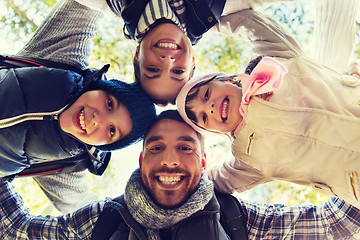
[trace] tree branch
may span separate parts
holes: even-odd
[[[23,19],[28,23],[30,23],[33,27],[37,28],[37,26],[32,20],[28,18],[25,12],[26,11],[21,11],[16,5],[13,0],[5,0],[8,6],[8,7],[12,8],[15,14],[16,15]]]

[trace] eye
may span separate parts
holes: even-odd
[[[184,71],[180,69],[179,69],[172,70],[173,73],[179,75],[183,73],[184,73]]]
[[[208,116],[204,113],[202,117],[204,125],[205,124],[206,124],[207,117]]]
[[[114,126],[110,126],[109,131],[111,137],[113,137],[115,135],[116,131],[115,127]]]
[[[108,110],[111,111],[113,109],[114,103],[112,99],[110,98],[112,97],[108,97],[107,102]]]
[[[150,152],[153,153],[159,153],[165,149],[165,147],[161,145],[153,145],[155,146],[151,146],[149,149]]]
[[[210,92],[209,88],[208,88],[205,93],[204,95],[204,99],[206,102],[209,98]]]
[[[189,154],[193,152],[193,148],[190,146],[186,145],[182,145],[178,147],[178,149],[181,153],[185,154]]]
[[[159,68],[151,67],[147,67],[146,69],[150,72],[154,72],[155,73],[159,71],[160,69]]]

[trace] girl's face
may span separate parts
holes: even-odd
[[[242,119],[239,110],[242,94],[241,88],[240,88],[232,83],[225,81],[212,81],[200,87],[197,96],[187,104],[195,114],[197,121],[197,125],[208,130],[213,130],[225,133],[228,133],[236,129]]]
[[[124,138],[131,132],[133,124],[130,114],[127,108],[113,96],[102,90],[94,90],[86,92],[79,97],[70,107],[60,114],[59,120],[61,129],[67,133],[71,134],[79,140],[87,144],[98,146],[112,143]]]

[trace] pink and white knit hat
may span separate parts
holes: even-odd
[[[205,82],[216,76],[217,77],[223,77],[229,76],[229,80],[234,75],[230,75],[223,72],[216,72],[210,74],[198,76],[191,79],[183,86],[178,95],[176,99],[176,103],[177,109],[179,113],[186,123],[188,124],[197,131],[199,132],[203,132],[208,131],[205,129],[200,127],[190,120],[187,115],[185,111],[185,106],[186,98],[190,90],[196,85],[200,83]]]

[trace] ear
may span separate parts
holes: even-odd
[[[201,158],[201,167],[202,165],[201,170],[201,174],[204,174],[206,170],[207,164],[206,153],[203,153],[202,157]]]
[[[140,49],[140,43],[136,48],[136,50],[133,61],[136,62],[138,62],[139,55]]]
[[[139,167],[141,167],[143,158],[143,152],[141,152],[139,156]]]

